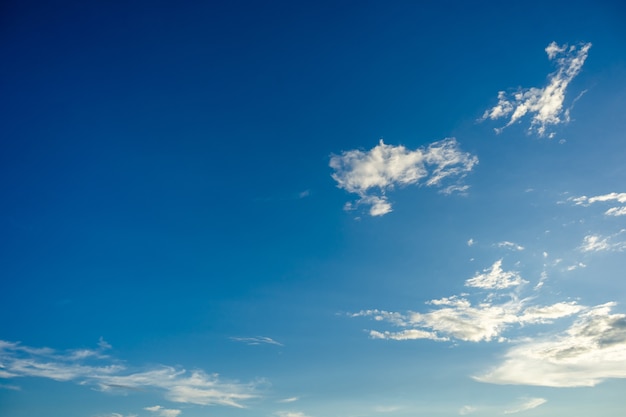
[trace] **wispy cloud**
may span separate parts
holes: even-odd
[[[623,234],[626,230],[622,229],[619,232],[609,236],[593,235],[588,235],[583,238],[583,241],[579,248],[583,252],[617,251],[621,251],[626,250],[626,242],[617,238]]]
[[[373,216],[379,216],[392,212],[392,207],[385,194],[397,186],[420,185],[431,187],[439,187],[443,193],[465,191],[466,187],[458,182],[469,173],[479,161],[477,157],[461,151],[458,142],[453,138],[449,138],[412,151],[402,146],[387,145],[382,141],[369,151],[355,150],[346,151],[339,155],[331,155],[329,166],[334,170],[332,176],[340,188],[359,196],[356,206],[363,205],[370,207],[369,214]],[[352,203],[348,203],[344,209],[351,209],[355,207]]]
[[[289,403],[298,401],[300,399],[297,397],[290,397],[288,398],[282,399],[277,401],[277,402],[282,403]]]
[[[475,305],[470,301],[469,294],[464,294],[432,300],[427,303],[435,308],[425,313],[411,311],[404,313],[392,312],[381,310],[365,310],[349,315],[353,317],[372,317],[376,322],[387,323],[402,330],[370,330],[369,334],[373,339],[405,340],[428,339],[437,341],[456,340],[475,342],[496,340],[501,341],[506,340],[503,335],[506,330],[515,325],[520,326],[534,324],[549,323],[557,319],[574,315],[584,310],[584,306],[579,305],[575,302],[560,302],[548,305],[529,305],[532,299],[520,299],[514,294],[501,294],[497,292],[490,292]],[[526,283],[517,272],[503,271],[500,260],[494,263],[491,268],[466,281],[467,286],[483,289],[500,290]]]
[[[504,271],[502,268],[502,258],[493,264],[491,268],[484,270],[482,274],[477,274],[472,278],[465,281],[465,286],[486,289],[503,289],[514,286],[518,286],[528,282],[521,278],[521,276],[516,271]]]
[[[32,348],[19,343],[0,340],[0,377],[5,378],[30,377],[38,377],[62,381],[72,381],[84,385],[91,385],[103,391],[155,391],[163,393],[164,398],[174,402],[203,405],[222,405],[242,408],[244,401],[258,396],[255,392],[255,385],[232,382],[223,382],[217,374],[208,374],[201,370],[188,371],[183,369],[166,366],[160,366],[140,371],[131,371],[122,362],[101,354],[103,342],[100,349],[86,355],[83,350],[56,351],[48,348]],[[110,347],[107,343],[105,347]]]
[[[273,413],[278,417],[309,417],[309,416],[301,412],[287,411],[280,411]]]
[[[504,91],[498,92],[498,104],[485,112],[480,120],[508,118],[508,122],[504,127],[496,129],[498,133],[503,129],[517,122],[526,115],[531,115],[531,123],[528,132],[535,132],[540,136],[545,136],[548,127],[570,121],[569,109],[563,109],[566,90],[570,83],[579,73],[588,55],[592,43],[585,43],[570,46],[566,44],[559,46],[555,41],[545,48],[549,60],[556,62],[557,70],[548,76],[548,85],[542,88],[534,88],[520,89],[511,96]],[[553,132],[548,136],[553,138]]]
[[[497,244],[497,247],[516,251],[523,251],[525,248],[522,246],[513,242],[508,241],[504,241]]]
[[[610,313],[616,303],[607,303],[590,309],[582,313],[574,323],[564,332],[557,336],[528,340],[510,349],[506,354],[503,362],[485,374],[474,378],[479,381],[498,384],[516,384],[559,387],[594,386],[606,379],[613,378],[626,378],[626,315]]]
[[[262,336],[255,337],[231,337],[231,340],[248,344],[249,345],[271,344],[272,345],[285,346],[281,343],[276,341],[271,338]]]
[[[513,408],[505,410],[503,414],[512,414],[521,412],[536,408],[546,403],[548,401],[543,398],[530,398],[526,399],[523,399],[523,402],[521,404],[517,405]]]
[[[570,198],[569,201],[571,201],[578,205],[588,206],[595,203],[602,202],[618,202],[616,203],[626,204],[626,193],[620,193],[612,192],[607,194],[590,197],[585,196],[575,197]],[[626,215],[626,206],[616,206],[610,208],[605,211],[605,215],[610,216],[621,216]]]
[[[156,406],[146,407],[143,409],[152,412],[156,415],[160,417],[176,417],[181,414],[182,411],[177,409],[168,409],[163,407],[159,405],[154,405]]]

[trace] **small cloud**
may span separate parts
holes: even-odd
[[[373,216],[381,216],[392,212],[392,206],[385,194],[396,187],[415,185],[440,188],[442,193],[447,194],[466,191],[468,187],[459,183],[474,167],[479,162],[477,157],[461,151],[458,143],[453,137],[413,150],[409,150],[403,146],[386,145],[381,139],[378,145],[368,151],[356,150],[345,151],[340,155],[331,155],[329,166],[334,170],[332,177],[337,183],[338,187],[359,196],[357,201],[344,206],[344,210],[352,210],[355,206],[364,205],[370,207],[369,214]],[[451,181],[453,184],[444,184]]]
[[[612,192],[607,194],[590,197],[584,196],[572,197],[567,200],[572,202],[576,205],[589,206],[595,203],[618,202],[616,203],[626,204],[626,193],[620,193]],[[617,206],[609,208],[603,213],[607,216],[614,216],[614,217],[626,215],[626,206]]]
[[[299,193],[298,196],[300,199],[305,198],[311,195],[311,191],[307,189]]]
[[[504,414],[512,414],[521,412],[536,408],[546,403],[548,401],[543,398],[530,398],[526,399],[525,398],[523,403],[511,409],[504,411]]]
[[[6,384],[0,384],[0,389],[6,389],[16,391],[20,391],[21,389],[21,387],[16,385]],[[1,373],[0,376],[1,378]],[[0,366],[1,368],[1,364]]]
[[[569,122],[571,107],[563,111],[566,90],[571,81],[579,74],[591,48],[591,43],[586,43],[575,46],[559,45],[553,42],[545,50],[549,59],[556,61],[557,70],[549,76],[547,86],[543,88],[536,88],[520,89],[510,96],[504,91],[498,92],[498,104],[492,108],[485,111],[480,121],[488,119],[495,120],[501,118],[509,118],[508,122],[504,127],[496,129],[497,134],[505,128],[517,122],[526,115],[531,115],[531,123],[528,132],[535,132],[541,137],[546,136],[548,126]],[[555,133],[548,133],[548,137],[553,138]]]
[[[276,402],[283,403],[289,403],[298,401],[300,399],[297,397],[289,397],[291,398],[287,398],[279,400]]]
[[[279,411],[275,413],[274,414],[278,417],[310,417],[301,412],[285,411]]]
[[[625,232],[625,230],[619,230],[621,231],[610,236],[605,237],[598,235],[588,235],[584,237],[583,242],[578,249],[583,252],[617,251],[622,251],[626,249],[626,242],[622,240],[615,240],[618,236]]]
[[[467,245],[471,247],[472,246],[476,243],[475,242],[473,238],[471,238],[467,241]]]
[[[112,347],[109,343],[105,341],[103,337],[100,337],[99,340],[98,345],[101,350],[108,350],[112,348]]]
[[[521,277],[517,272],[511,271],[504,271],[502,268],[502,258],[494,263],[490,269],[485,269],[482,274],[476,274],[473,278],[466,280],[465,286],[486,289],[503,289],[514,286],[518,286],[528,282],[521,278]]]
[[[575,270],[579,268],[585,268],[586,266],[587,265],[581,262],[578,262],[578,263],[571,265],[566,268],[567,271],[571,271]]]
[[[177,417],[180,413],[181,415],[181,410],[175,409],[166,409],[159,405],[154,406],[150,407],[146,407],[143,409],[154,413],[158,416],[161,417]]]
[[[510,249],[508,250],[522,251],[525,249],[524,247],[515,243],[507,241],[504,241],[497,244],[497,247],[501,248]]]
[[[245,343],[249,345],[253,345],[268,344],[280,346],[284,346],[283,344],[272,339],[268,337],[259,336],[257,337],[231,337],[230,339],[234,341],[241,342]]]

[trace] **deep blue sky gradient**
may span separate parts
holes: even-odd
[[[625,192],[626,7],[617,1],[532,2],[254,2],[60,2],[12,1],[0,7],[0,281],[0,339],[56,349],[94,348],[101,337],[113,346],[112,355],[142,366],[165,364],[201,369],[242,381],[267,378],[263,396],[245,410],[189,406],[181,416],[268,416],[285,407],[271,401],[298,396],[304,417],[371,415],[359,408],[359,399],[384,404],[412,402],[414,407],[384,415],[453,415],[469,401],[504,403],[519,397],[550,397],[533,415],[568,415],[568,408],[604,400],[604,416],[619,416],[624,380],[610,380],[586,395],[578,391],[481,385],[467,377],[491,365],[503,347],[486,344],[372,341],[364,330],[374,324],[347,318],[346,313],[373,308],[400,311],[423,309],[426,301],[464,292],[463,281],[501,257],[512,267],[518,259],[533,277],[539,276],[542,251],[556,253],[593,229],[608,234],[624,227],[623,218],[605,219],[600,215],[559,232],[557,228],[582,215],[579,207],[556,204],[572,196]],[[468,177],[469,195],[444,196],[426,187],[401,187],[393,192],[394,212],[379,219],[341,209],[352,196],[337,187],[328,164],[330,156],[349,149],[372,149],[380,140],[413,149],[447,137],[456,137],[462,149],[478,156],[480,163]],[[517,124],[495,136],[496,122],[476,123],[501,90],[542,85],[554,69],[543,49],[550,43],[592,42],[589,60],[571,86],[573,96],[587,89],[554,140],[531,137]],[[151,415],[142,408],[157,404],[176,409],[178,405],[147,394],[112,396],[72,383],[21,377],[21,391],[0,390],[0,413],[12,417],[42,414],[72,416]],[[624,300],[623,252],[589,264],[589,268],[546,282],[547,299],[584,297],[584,305]],[[285,346],[250,346],[232,341],[232,337],[270,336]],[[528,250],[514,258],[491,245],[504,240],[524,243]],[[470,249],[466,243],[471,237],[481,244]]]

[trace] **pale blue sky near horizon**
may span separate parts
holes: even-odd
[[[499,415],[550,416],[590,415],[622,417],[626,384],[626,134],[626,7],[618,1],[531,2],[256,2],[60,2],[9,2],[0,8],[0,109],[2,113],[0,165],[0,416],[57,415],[67,417],[331,417]]]

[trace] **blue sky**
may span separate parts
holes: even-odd
[[[26,2],[5,3],[0,14],[0,109],[2,113],[0,165],[0,414],[9,417],[56,415],[67,417],[395,417],[521,414],[525,416],[624,415],[626,382],[626,167],[626,41],[626,8],[619,2],[245,2],[60,2]]]

